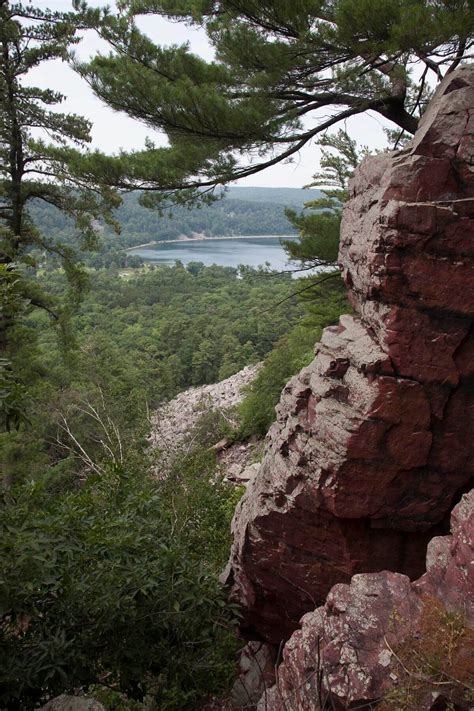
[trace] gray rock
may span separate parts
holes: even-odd
[[[39,710],[41,711],[105,711],[105,707],[97,701],[93,699],[84,697],[62,695],[55,698],[50,701]]]

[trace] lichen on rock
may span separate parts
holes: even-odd
[[[275,685],[262,696],[257,711],[319,711],[323,708],[343,709],[363,706],[383,700],[382,709],[469,709],[474,671],[474,489],[453,510],[451,535],[435,539],[428,554],[427,573],[414,583],[402,574],[383,571],[378,573],[354,575],[350,584],[338,584],[332,588],[324,605],[303,616],[300,627],[285,645]],[[447,703],[441,705],[441,691]]]

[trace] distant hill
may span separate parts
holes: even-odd
[[[302,208],[305,202],[317,199],[322,195],[321,191],[316,189],[290,188],[256,187],[249,187],[231,186],[226,193],[226,199],[234,199],[246,201],[272,203],[285,206],[285,207]]]
[[[139,203],[139,192],[123,195],[123,203],[117,211],[116,216],[122,227],[121,235],[117,236],[105,231],[102,237],[102,253],[113,252],[147,242],[175,239],[183,235],[203,234],[207,236],[258,235],[288,235],[296,232],[284,214],[284,208],[302,209],[305,202],[318,198],[321,193],[317,190],[288,188],[231,187],[222,199],[210,205],[190,209],[180,206],[174,207],[170,214],[160,216],[158,212],[144,208]],[[39,202],[32,208],[32,217],[43,233],[57,240],[71,243],[75,240],[73,223],[52,206]]]

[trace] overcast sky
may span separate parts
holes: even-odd
[[[142,148],[146,137],[150,136],[158,144],[167,142],[144,125],[110,109],[94,96],[86,83],[66,64],[59,61],[52,61],[43,64],[32,73],[29,80],[34,84],[60,91],[67,96],[61,110],[77,113],[93,121],[92,146],[111,154],[121,148],[126,149]],[[279,187],[301,187],[309,182],[319,166],[319,149],[313,145],[309,145],[295,157],[293,164],[280,164],[238,182],[237,184]],[[188,27],[182,23],[172,23],[157,17],[149,16],[139,19],[139,25],[156,43],[165,45],[189,42],[192,51],[207,59],[212,58],[212,50],[203,31]],[[346,121],[347,130],[361,143],[375,149],[385,145],[382,118],[372,112]],[[93,32],[88,32],[75,50],[79,58],[86,59],[99,51],[108,51],[106,45]],[[32,5],[53,10],[71,10],[71,0],[33,0]],[[100,6],[113,3],[90,1],[90,5]]]

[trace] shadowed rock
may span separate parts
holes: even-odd
[[[434,539],[430,546],[427,558],[427,573],[412,585],[405,575],[388,572],[355,575],[350,585],[338,584],[329,592],[325,605],[305,615],[301,621],[301,628],[290,637],[283,651],[283,661],[278,670],[278,683],[261,698],[257,711],[319,711],[323,708],[343,709],[363,706],[392,694],[393,704],[383,708],[440,709],[472,709],[468,685],[454,682],[450,688],[451,675],[463,675],[470,679],[474,673],[474,635],[468,630],[474,628],[474,490],[465,495],[452,514],[452,535]],[[439,655],[453,656],[443,661],[449,666],[451,674],[444,677],[439,669],[429,670],[433,661],[432,644]],[[437,649],[437,636],[446,649]],[[446,616],[446,611],[458,614],[458,618]],[[404,703],[408,685],[410,701]]]
[[[84,697],[63,695],[53,699],[40,709],[40,711],[105,711],[104,707],[96,700]]]

